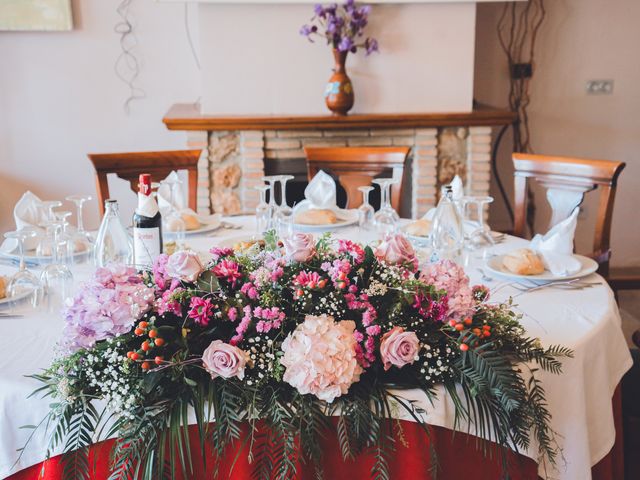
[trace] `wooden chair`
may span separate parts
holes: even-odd
[[[386,171],[391,170],[391,177],[399,181],[391,189],[391,204],[395,210],[399,212],[403,188],[403,179],[404,167],[410,148],[406,147],[305,147],[304,149],[307,160],[307,169],[309,182],[319,170],[324,170],[332,173],[337,176],[340,183],[345,190],[347,198],[346,208],[356,208],[362,204],[362,194],[358,191],[358,187],[371,185],[373,179]]]
[[[202,150],[177,150],[175,151],[139,152],[101,154],[87,154],[96,171],[96,184],[100,213],[104,215],[104,201],[109,198],[109,189],[107,175],[111,173],[130,182],[133,192],[138,192],[138,177],[140,173],[150,173],[153,181],[159,181],[165,178],[172,170],[188,170],[188,207],[196,211],[197,203],[197,166]]]
[[[612,217],[617,181],[618,177],[626,165],[622,162],[516,153],[512,157],[515,169],[515,204],[514,235],[525,237],[526,219],[527,181],[531,177],[547,189],[547,198],[552,208],[551,227],[567,217],[583,200],[584,194],[597,188],[600,190],[600,196],[592,256],[600,265],[600,272],[607,277],[610,254],[610,238]]]

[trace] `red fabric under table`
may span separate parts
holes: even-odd
[[[498,456],[486,457],[476,447],[476,438],[439,427],[432,427],[431,440],[416,423],[402,421],[402,428],[407,447],[397,442],[397,449],[390,460],[391,479],[397,480],[426,480],[432,478],[430,474],[429,441],[435,442],[440,468],[437,478],[441,480],[457,480],[466,478],[476,480],[495,480],[501,478],[501,464]],[[324,478],[328,480],[357,480],[370,478],[373,457],[364,453],[354,461],[343,462],[335,432],[330,432],[322,441]],[[621,451],[621,398],[619,387],[613,397],[613,408],[617,435],[616,444],[611,452],[592,469],[593,480],[618,480],[623,478]],[[62,467],[58,456],[46,462],[32,466],[11,476],[6,480],[59,480],[62,476]],[[231,474],[229,470],[237,452],[230,448],[223,462],[218,478],[238,480],[250,479],[254,466],[247,462],[247,446],[241,453]],[[536,462],[527,457],[512,452],[509,456],[510,474],[514,480],[533,480],[538,478]],[[109,454],[113,440],[108,440],[90,448],[91,464],[96,460],[96,468],[91,480],[106,480],[109,475]],[[212,472],[204,472],[197,437],[196,426],[190,426],[194,474],[177,476],[184,480],[212,479]],[[301,465],[296,480],[315,479],[313,466]],[[39,475],[44,465],[44,475]]]

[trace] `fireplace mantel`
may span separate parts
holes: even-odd
[[[270,130],[310,130],[314,129],[333,130],[372,128],[429,128],[455,126],[498,126],[512,123],[516,117],[514,113],[510,111],[481,106],[468,113],[433,113],[355,114],[344,116],[325,115],[297,116],[290,115],[222,116],[201,114],[198,104],[174,104],[162,120],[169,130],[196,131],[227,131]]]

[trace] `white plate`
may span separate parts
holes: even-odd
[[[196,235],[211,232],[220,228],[221,224],[221,220],[219,219],[212,218],[205,223],[203,221],[200,228],[193,230],[186,230],[184,235]],[[175,237],[177,233],[163,229],[163,233],[166,237],[171,238]]]
[[[525,280],[537,282],[546,282],[564,280],[568,280],[580,278],[587,276],[595,272],[598,268],[598,263],[593,259],[580,255],[574,254],[574,257],[581,262],[581,269],[576,273],[564,276],[560,275],[555,275],[546,270],[542,273],[537,275],[522,275],[511,272],[504,267],[503,262],[504,255],[498,255],[487,260],[486,267],[489,271],[499,276],[510,279],[519,280]]]
[[[26,252],[24,256],[24,260],[28,267],[51,263],[53,257],[49,256],[37,256],[31,252]],[[80,263],[89,257],[89,251],[83,251],[81,252],[77,252],[73,254],[74,263]],[[16,253],[8,252],[0,252],[0,256],[7,258],[16,262],[16,263],[20,261],[20,255]]]
[[[11,302],[13,302],[21,300],[27,297],[33,293],[33,291],[26,291],[12,297],[6,297],[2,299],[0,299],[0,306],[3,306]]]
[[[349,226],[358,223],[358,214],[357,210],[338,209],[336,215],[338,220],[336,223],[321,225],[310,225],[294,223],[293,225],[295,229],[299,231],[316,232],[321,232]]]

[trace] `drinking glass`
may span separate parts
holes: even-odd
[[[66,299],[72,294],[73,282],[73,275],[67,266],[61,263],[58,254],[59,248],[54,248],[52,252],[52,263],[45,266],[41,274],[41,281],[45,295],[45,300],[48,311],[52,313],[60,311]],[[54,241],[54,246],[58,246],[60,242],[60,236],[62,232],[63,222],[59,221],[55,221],[50,224],[53,229]]]
[[[62,202],[55,200],[48,201],[43,201],[42,203],[45,215],[45,222],[53,222],[57,220],[55,214],[54,209],[62,206]]]
[[[166,231],[175,236],[176,249],[180,250],[184,247],[185,241],[186,224],[181,213],[177,208],[178,192],[179,185],[182,183],[178,178],[174,178],[172,176],[160,182],[169,186],[170,194],[170,210],[165,219],[163,217]]]
[[[286,186],[288,181],[296,177],[292,175],[280,175],[277,179],[281,185],[281,194],[280,203],[277,210],[276,219],[276,227],[279,238],[287,238],[293,235],[293,209],[287,205],[287,190]]]
[[[76,227],[77,233],[76,242],[82,241],[83,243],[82,237],[86,237],[86,241],[90,246],[93,242],[93,239],[90,234],[86,231],[84,227],[83,212],[83,205],[94,198],[90,195],[75,194],[77,195],[71,195],[66,197],[66,200],[74,203],[76,207]],[[89,247],[87,250],[91,248]]]
[[[486,225],[484,213],[485,213],[485,206],[493,202],[493,197],[487,196],[466,196],[462,198],[464,217],[465,222],[469,227],[471,231],[466,235],[467,245],[470,249],[476,249],[494,245],[495,243],[490,233],[490,228]]]
[[[261,179],[269,184],[269,191],[270,191],[268,204],[269,208],[269,221],[267,231],[275,227],[274,220],[275,222],[275,214],[277,210],[277,205],[275,201],[275,187],[277,182],[278,176],[266,176]]]
[[[96,244],[94,250],[94,262],[97,267],[103,267],[111,263],[131,264],[133,259],[132,254],[133,250],[131,240],[119,217],[118,205],[116,200],[105,200],[105,213],[96,238]]]
[[[74,262],[75,245],[73,239],[73,233],[71,232],[69,220],[73,212],[68,211],[55,211],[54,214],[58,223],[60,230],[56,244],[58,259],[62,264],[69,265]]]
[[[453,198],[453,194],[451,186],[447,184],[444,195],[441,198],[436,209],[432,226],[430,237],[433,249],[433,253],[438,260],[458,260],[464,243],[464,233],[458,208]]]
[[[369,196],[370,192],[375,188],[371,186],[362,186],[357,188],[363,195],[363,202],[358,208],[358,223],[359,227],[363,229],[368,230],[372,227],[374,219],[374,208],[370,205],[369,200]]]
[[[37,276],[27,269],[25,261],[24,244],[26,240],[37,236],[37,232],[31,228],[23,228],[19,230],[5,233],[4,237],[14,239],[17,241],[20,260],[18,272],[13,276],[7,286],[7,295],[9,298],[17,296],[27,292],[33,295],[31,301],[34,306],[37,305],[41,285]]]
[[[396,183],[396,180],[389,178],[384,178],[380,179],[374,179],[373,182],[379,186],[381,190],[381,208],[374,214],[374,222],[377,229],[382,238],[395,232],[397,228],[397,224],[399,217],[397,213],[391,205],[390,198],[390,189],[391,185]]]
[[[43,263],[48,263],[53,255],[53,251],[57,248],[55,244],[54,237],[54,224],[55,220],[48,220],[38,225],[44,229],[44,234],[40,235],[38,243],[36,249],[36,256],[43,259],[48,257],[48,260],[43,260]]]
[[[256,208],[256,238],[261,238],[264,234],[264,233],[268,228],[270,220],[270,208],[266,201],[266,195],[267,191],[269,191],[271,187],[267,185],[259,185],[255,187],[260,194],[260,201]]]

